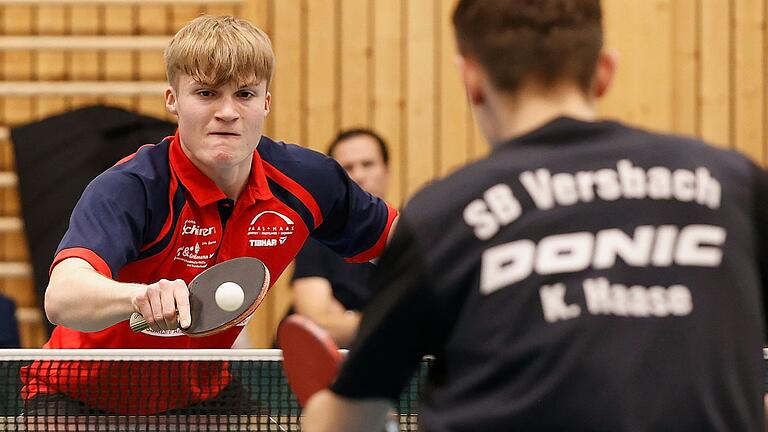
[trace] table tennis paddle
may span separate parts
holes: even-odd
[[[290,387],[296,396],[300,405],[304,407],[308,401],[316,392],[328,388],[333,382],[338,374],[344,359],[337,346],[328,333],[312,321],[298,314],[293,314],[284,319],[277,331],[277,342],[283,353],[283,368]],[[384,426],[384,432],[395,432],[399,430],[398,415],[394,412],[390,412]]]
[[[190,305],[191,323],[189,327],[180,331],[195,338],[215,334],[228,329],[242,322],[258,308],[269,288],[270,276],[267,268],[261,260],[249,257],[241,257],[219,263],[201,272],[188,284]],[[217,300],[217,290],[233,287],[232,283],[238,284],[243,294],[241,305],[231,310],[226,310],[221,307],[221,297]],[[133,313],[130,319],[130,326],[134,333],[148,329],[149,325],[141,314]]]
[[[338,348],[328,333],[310,320],[298,314],[294,314],[285,318],[278,329],[277,336],[278,345],[283,351],[283,367],[290,386],[297,398],[299,404],[303,407],[312,395],[321,390],[329,387],[337,375],[343,361],[343,357]]]

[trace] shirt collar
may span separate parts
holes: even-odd
[[[170,143],[170,162],[172,169],[198,206],[203,206],[217,202],[227,197],[212,180],[196,167],[182,149],[178,129]],[[244,189],[237,201],[247,205],[259,200],[266,200],[272,197],[265,174],[261,158],[258,151],[254,151],[250,176]]]

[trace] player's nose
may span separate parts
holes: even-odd
[[[219,102],[217,106],[216,115],[217,118],[223,121],[230,122],[239,118],[239,113],[236,108],[236,103],[232,97],[222,97]]]

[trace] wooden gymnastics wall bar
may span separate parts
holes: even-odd
[[[6,51],[15,50],[66,50],[70,51],[79,50],[144,50],[165,49],[171,37],[159,36],[34,36],[0,36],[0,50]]]
[[[6,127],[0,126],[0,141],[2,141],[6,140],[10,138],[10,132],[8,128]]]
[[[18,178],[15,172],[7,171],[0,171],[0,188],[6,188],[15,187],[18,183]]]
[[[168,84],[163,81],[125,81],[121,82],[115,81],[0,81],[0,92],[4,97],[13,96],[31,97],[36,96],[155,96],[162,96]]]
[[[42,318],[42,312],[38,308],[34,307],[17,307],[15,315],[19,324],[25,324],[38,323]]]
[[[32,275],[32,271],[31,264],[24,262],[0,262],[0,277],[7,278],[21,278],[28,277]]]
[[[23,225],[22,219],[18,217],[8,216],[2,216],[0,219],[0,233],[15,232],[21,232]]]
[[[42,318],[42,313],[38,308],[34,307],[17,307],[15,315],[19,324],[28,324],[35,323],[39,322]]]
[[[58,5],[62,6],[79,5],[130,5],[134,6],[155,5],[239,5],[244,3],[244,0],[0,0],[0,5],[38,6],[49,5]]]

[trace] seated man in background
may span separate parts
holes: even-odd
[[[369,282],[370,274],[374,266],[370,263],[350,263],[320,243],[309,238],[295,260],[295,268],[292,278],[293,304],[294,311],[309,318],[326,330],[340,347],[347,347],[355,336],[360,319],[360,311],[372,295]],[[381,136],[368,129],[349,129],[339,133],[329,146],[328,154],[339,162],[355,182],[372,195],[383,199],[386,195],[389,178],[389,158],[387,145]]]
[[[395,234],[379,262],[373,279],[375,294],[364,310],[358,335],[332,388],[315,394],[306,405],[303,432],[377,431],[426,353],[435,357],[418,418],[420,431],[758,431],[764,429],[762,345],[766,339],[764,309],[768,276],[768,174],[745,156],[711,146],[698,139],[649,131],[598,118],[595,101],[604,94],[615,72],[615,55],[603,48],[602,15],[599,0],[460,0],[452,18],[460,55],[456,61],[477,124],[493,148],[490,155],[419,191],[403,208]]]
[[[20,337],[18,328],[18,324],[15,313],[16,309],[15,304],[12,299],[0,294],[0,348],[20,348]]]

